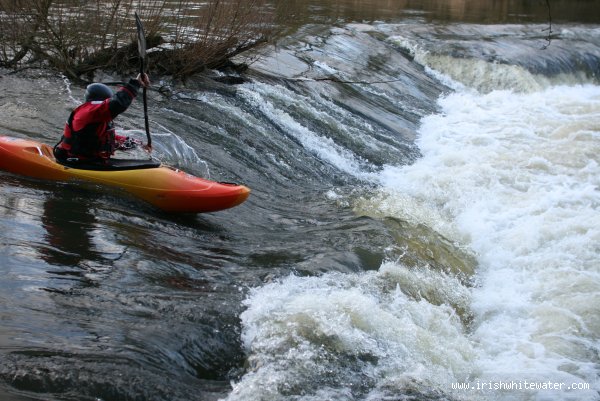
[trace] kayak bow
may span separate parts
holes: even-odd
[[[242,185],[216,182],[200,178],[161,164],[144,161],[134,168],[127,167],[110,170],[92,170],[75,168],[56,163],[51,146],[30,140],[0,135],[0,170],[34,178],[57,181],[84,181],[119,188],[167,212],[187,212],[194,213],[218,211],[236,206],[245,201],[250,193],[250,189]]]

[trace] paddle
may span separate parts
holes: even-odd
[[[135,17],[137,30],[138,48],[140,60],[140,74],[144,75],[145,66],[144,64],[146,56],[146,40],[143,26],[141,20],[136,12],[134,13]],[[152,142],[149,127],[148,113],[147,106],[147,88],[143,86],[143,103],[144,113],[145,127],[147,138],[147,146],[149,151],[151,151],[151,146]]]

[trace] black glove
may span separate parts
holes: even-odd
[[[136,148],[140,143],[138,140],[130,138],[131,137],[126,137],[125,140],[120,143],[118,147],[118,150],[130,150]]]

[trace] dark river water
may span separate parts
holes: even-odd
[[[202,215],[166,215],[113,189],[36,181],[0,172],[0,400],[134,400],[138,401],[265,400],[323,401],[342,400],[600,400],[600,16],[596,1],[551,1],[553,36],[548,41],[548,10],[543,1],[349,1],[290,1],[290,33],[276,45],[242,57],[251,63],[243,84],[227,85],[214,81],[217,71],[177,86],[153,76],[154,87],[169,87],[170,97],[151,90],[149,110],[155,157],[195,175],[243,183],[253,189],[248,201],[232,210]],[[58,140],[66,117],[82,98],[83,89],[49,71],[28,70],[0,75],[0,133],[53,144]],[[116,121],[124,133],[144,139],[139,101]]]

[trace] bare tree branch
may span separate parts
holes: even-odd
[[[241,51],[264,42],[276,29],[274,11],[270,9],[267,0],[209,0],[203,3],[190,0],[145,0],[142,7],[137,0],[104,0],[86,1],[64,0],[0,0],[0,65],[16,69],[25,67],[35,62],[59,71],[74,79],[83,74],[89,79],[97,69],[106,69],[121,73],[129,73],[137,68],[137,54],[133,32],[133,10],[137,9],[147,29],[150,65],[156,71],[183,79],[206,68],[216,68],[227,65],[229,59]]]

